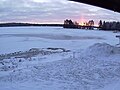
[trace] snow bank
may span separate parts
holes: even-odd
[[[85,50],[85,52],[87,55],[100,56],[106,56],[116,54],[120,54],[120,48],[119,47],[111,46],[110,44],[104,43],[97,43],[89,47]]]
[[[26,83],[31,82],[27,86],[22,87],[28,90],[39,90],[40,88],[43,90],[96,90],[102,88],[103,88],[109,84],[113,83],[118,80],[120,80],[120,61],[110,61],[98,60],[98,56],[100,56],[105,59],[107,59],[109,58],[103,55],[116,55],[120,54],[120,48],[115,47],[105,43],[98,43],[91,46],[85,50],[84,54],[83,56],[83,52],[78,54],[78,52],[73,58],[72,56],[65,59],[63,59],[59,60],[59,58],[57,58],[58,60],[52,62],[42,63],[39,62],[41,61],[39,58],[38,62],[33,64],[34,61],[38,61],[36,60],[31,60],[20,62],[18,60],[18,64],[13,64],[18,66],[17,67],[17,68],[14,67],[10,70],[8,69],[5,71],[3,67],[0,73],[1,74],[0,79],[0,87],[2,87],[3,89],[1,90],[5,90],[2,86],[3,83],[11,83],[14,85],[14,83],[18,83],[20,84],[16,84],[19,86],[9,86],[8,84],[8,89],[11,90],[14,88],[14,90],[16,90],[19,88],[17,87],[22,88],[18,85],[22,85],[18,82]],[[49,50],[56,50],[53,48],[49,48]],[[120,57],[120,55],[116,57],[119,59]],[[32,84],[35,83],[38,82],[37,85]],[[38,87],[38,89],[33,89],[36,87]],[[8,61],[9,65],[11,64]],[[2,72],[6,72],[7,72],[7,74],[5,73]],[[48,59],[51,59],[49,58],[45,57]],[[56,89],[52,89],[55,88],[56,86]],[[41,86],[43,85],[44,87]],[[32,87],[27,87],[30,86]]]

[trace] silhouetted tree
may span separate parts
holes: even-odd
[[[74,25],[79,25],[79,22],[78,24],[75,20]]]
[[[76,22],[74,22],[71,20],[66,19],[64,22],[64,26],[62,27],[67,28],[78,28],[79,26],[80,25]]]
[[[106,22],[104,21],[102,26],[101,29],[104,30],[120,30],[120,22],[114,22],[116,21],[112,22]]]
[[[104,21],[101,29],[105,30],[106,28],[106,22]]]
[[[120,32],[120,22],[117,22],[116,24],[117,30],[119,30]]]
[[[94,26],[94,21],[92,20],[91,19],[88,23],[89,26]]]
[[[100,28],[101,28],[103,24],[101,19],[98,24]]]

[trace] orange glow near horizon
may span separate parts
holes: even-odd
[[[84,23],[82,22],[80,22],[79,25],[84,26]]]
[[[84,26],[84,23],[88,20],[85,19],[83,15],[80,17],[79,24],[80,25]]]
[[[79,21],[79,25],[84,26],[85,24],[86,23],[90,20],[84,19],[86,18],[82,15],[79,20],[78,23]],[[98,23],[96,22],[94,22],[94,26],[98,26]]]

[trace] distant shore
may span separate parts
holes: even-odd
[[[37,24],[25,23],[0,23],[0,27],[11,27],[24,26],[55,26],[59,27],[59,26],[63,27],[63,24]]]

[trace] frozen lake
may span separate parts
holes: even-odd
[[[108,44],[114,45],[118,43],[118,39],[117,39],[114,37],[118,34],[112,32],[104,31],[97,31],[74,29],[65,29],[61,27],[1,27],[0,30],[0,53],[8,53],[16,51],[25,50],[32,48],[44,48],[51,47],[60,48],[73,49],[71,50],[78,49],[82,49],[94,44],[94,43],[103,42],[110,43]]]

